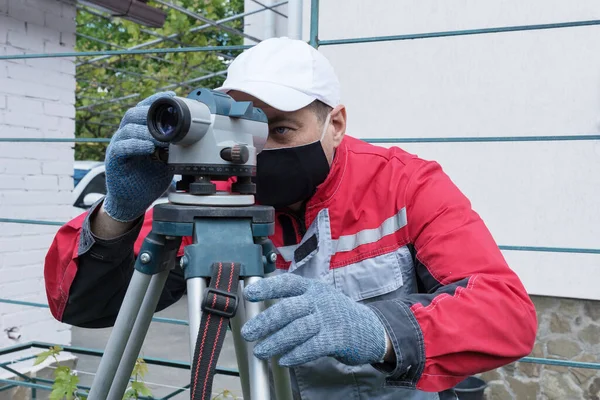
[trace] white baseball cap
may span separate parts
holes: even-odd
[[[223,85],[215,90],[226,93],[230,90],[241,91],[259,99],[274,108],[283,111],[295,111],[304,107],[317,99],[332,107],[338,106],[340,99],[340,84],[332,66],[326,58],[313,47],[301,40],[280,37],[267,39],[248,49],[235,58],[228,68],[227,77]]]

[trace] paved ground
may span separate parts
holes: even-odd
[[[142,350],[142,355],[146,357],[157,357],[190,363],[189,340],[188,326],[152,322]],[[156,385],[147,384],[153,391],[154,397],[160,398],[189,383],[190,377],[189,370],[153,366],[149,366],[149,371],[145,378],[145,382],[171,386],[172,388],[160,387]],[[83,329],[73,327],[72,335],[72,345],[98,349],[104,349],[112,329]],[[238,378],[219,375],[215,375],[213,390],[215,395],[226,389],[234,393],[235,397],[241,399],[242,395]],[[237,368],[235,353],[231,336],[228,331],[218,363],[218,367]],[[155,315],[157,316],[187,320],[187,298],[183,297],[178,303]],[[100,362],[100,357],[81,356],[76,369],[85,372],[95,372]],[[81,384],[90,386],[93,376],[86,374],[80,374]],[[178,400],[189,400],[189,391],[186,391],[172,398]]]

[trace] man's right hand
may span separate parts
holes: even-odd
[[[105,163],[107,194],[104,200],[103,211],[114,220],[126,225],[142,216],[150,205],[162,194],[167,190],[173,179],[173,175],[169,170],[166,163],[153,159],[152,155],[158,147],[167,149],[168,143],[160,142],[153,138],[147,127],[147,115],[150,105],[159,98],[176,96],[174,92],[161,92],[148,97],[126,112],[117,131],[112,138],[106,152]]]

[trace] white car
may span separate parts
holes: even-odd
[[[106,179],[104,163],[99,161],[74,161],[74,188],[72,193],[73,205],[78,209],[87,210],[97,201],[101,198],[106,195]],[[158,199],[152,203],[151,207],[157,204],[167,202],[169,189]],[[180,176],[175,176],[175,181],[181,178]]]

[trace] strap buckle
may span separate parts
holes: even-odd
[[[200,308],[204,311],[227,318],[231,318],[235,315],[237,311],[239,298],[237,294],[233,293],[223,290],[211,287],[207,287],[205,295]],[[233,302],[233,308],[231,311],[223,310],[216,309],[211,306],[212,302],[211,294],[216,296],[223,296],[232,300]],[[229,309],[232,307],[231,304],[226,308]],[[219,303],[218,302],[218,297],[216,302],[215,300],[215,304]]]

